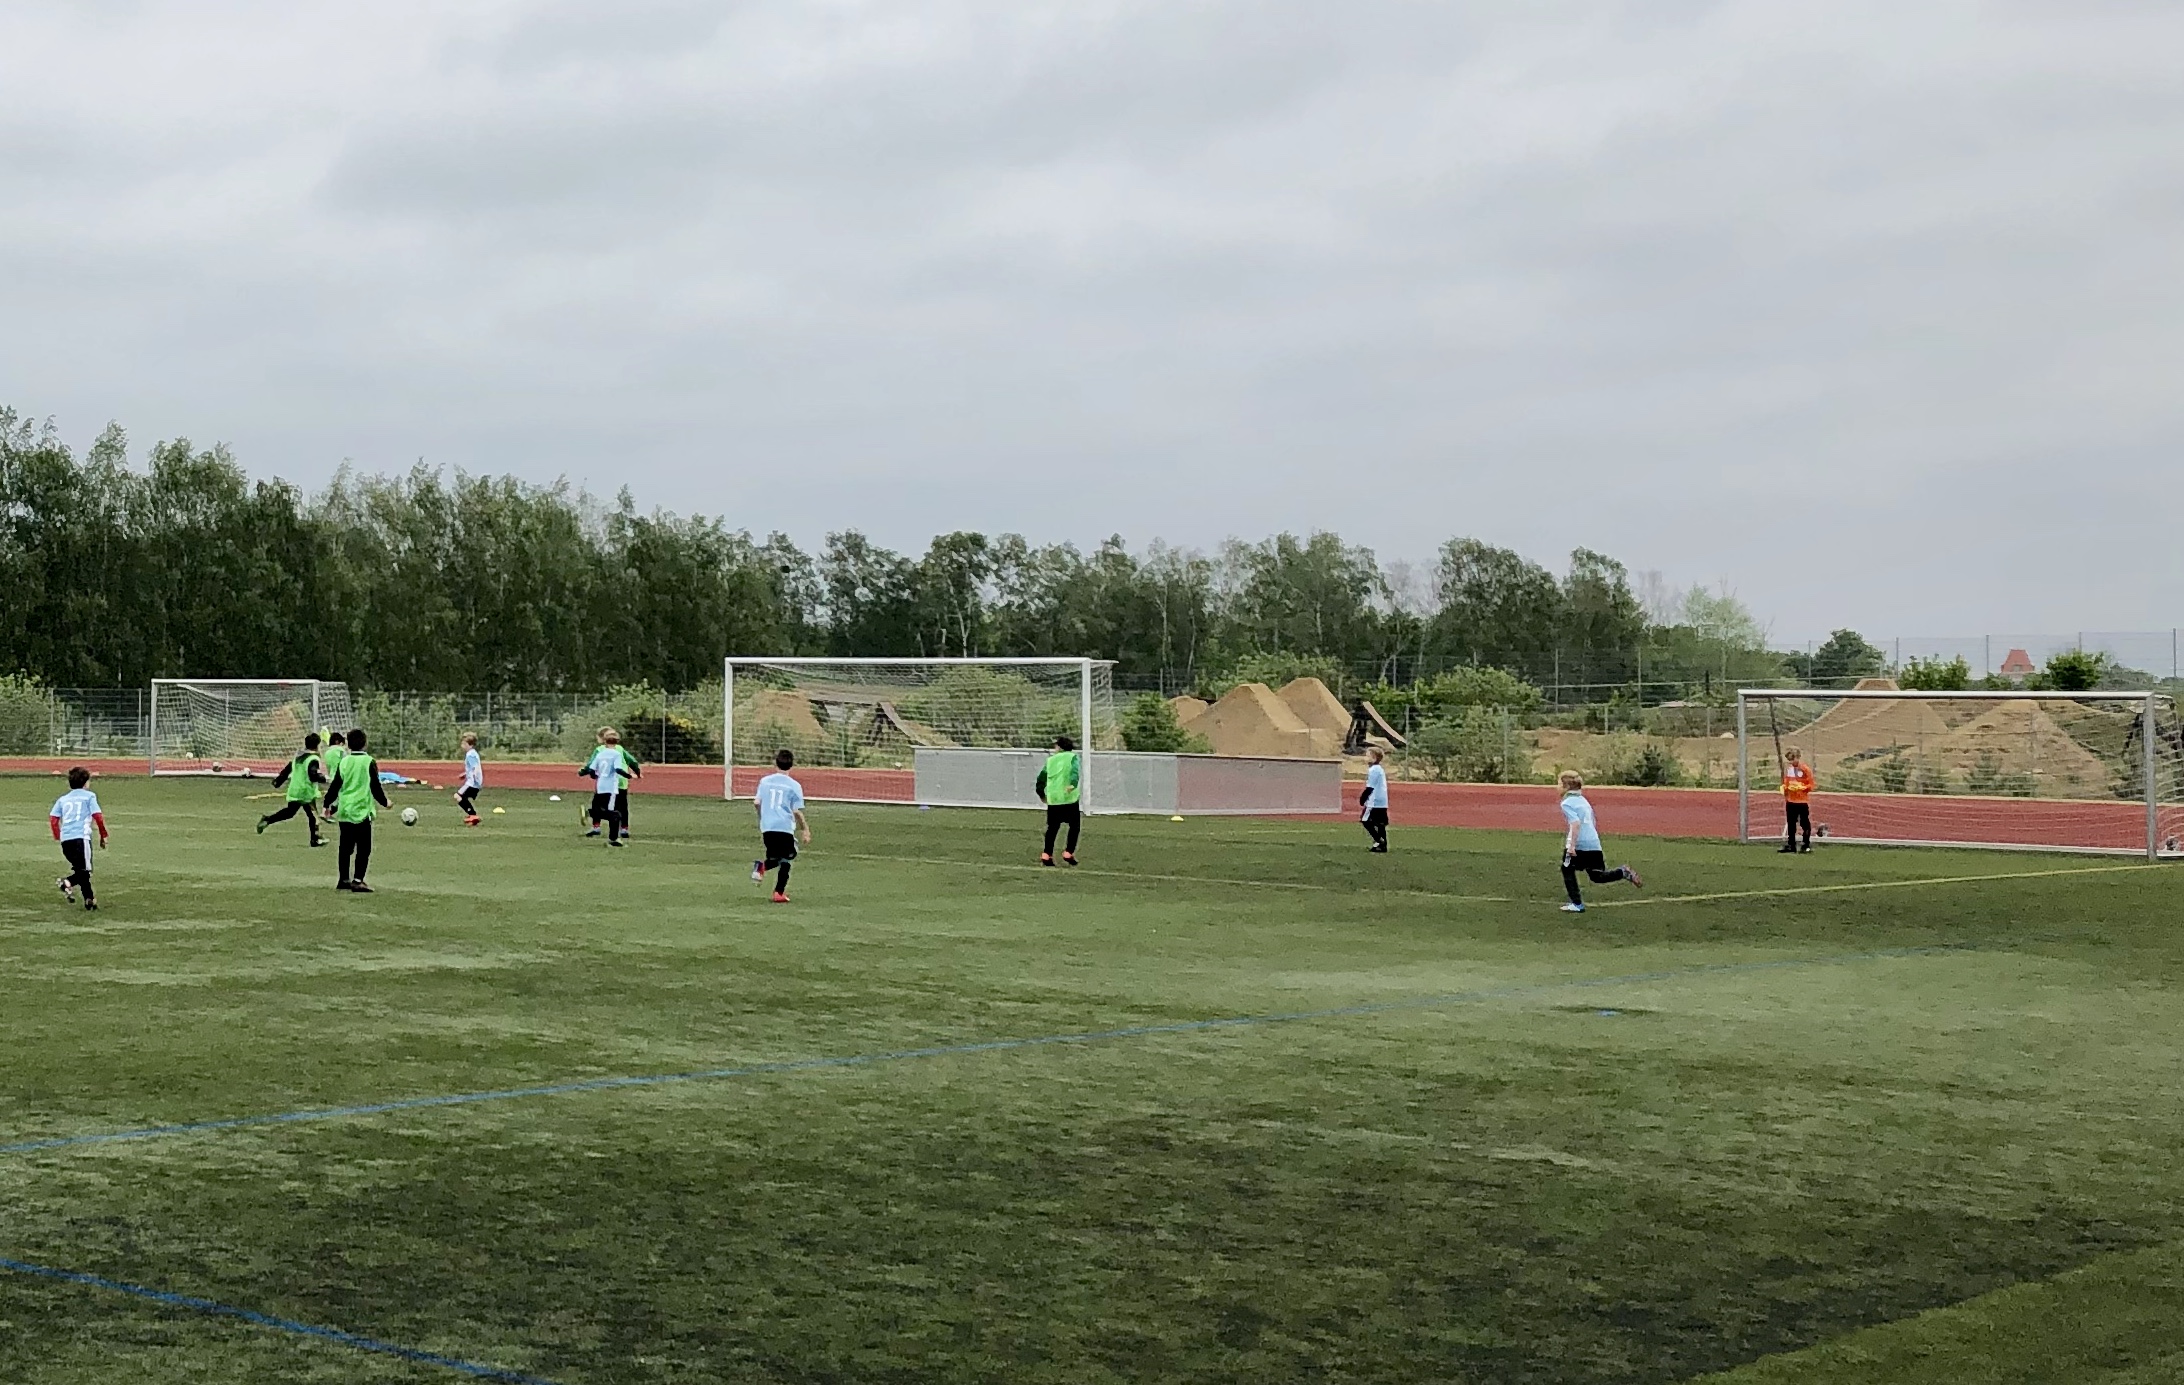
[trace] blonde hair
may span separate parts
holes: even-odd
[[[1366,749],[1366,758],[1373,763],[1380,763],[1384,758],[1384,753],[1378,746],[1371,746]]]
[[[1576,770],[1562,770],[1557,778],[1560,786],[1565,792],[1579,790],[1584,786],[1581,775]]]
[[[607,745],[617,745],[619,741],[618,732],[612,728],[606,728],[601,733],[601,738]]]
[[[470,746],[476,746],[478,742],[478,737],[476,733],[466,733],[461,736],[461,743]]]
[[[1801,760],[1801,748],[1795,745],[1789,745],[1784,752],[1785,758],[1789,760]]]

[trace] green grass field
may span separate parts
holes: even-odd
[[[749,882],[749,806],[639,797],[637,846],[617,853],[574,837],[573,803],[493,793],[509,813],[466,831],[441,795],[415,794],[422,827],[382,820],[370,898],[334,892],[332,851],[308,852],[297,822],[257,838],[241,784],[103,780],[116,846],[100,857],[101,913],[64,908],[43,820],[56,780],[0,780],[0,1258],[0,1381],[434,1381],[458,1371],[23,1268],[94,1275],[555,1382],[1652,1381],[2184,1381],[2184,952],[2177,871],[2076,857],[1833,848],[1803,859],[1729,845],[1614,838],[1649,888],[1598,887],[1584,916],[1557,913],[1556,836],[1397,829],[1395,855],[1369,857],[1354,826],[1246,821],[1095,821],[1078,872],[1037,870],[1033,815],[814,807],[816,838],[781,908]],[[46,1139],[459,1093],[858,1056],[875,1060],[24,1149]],[[904,1051],[1139,1028],[1153,1032],[922,1055]]]

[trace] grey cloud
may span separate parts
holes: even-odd
[[[964,525],[1087,541],[1110,531],[1210,545],[1226,534],[1329,525],[1398,559],[1468,531],[1553,561],[1580,543],[1687,581],[1728,577],[1775,627],[2156,624],[2184,620],[2184,574],[2149,491],[2173,473],[2184,417],[2171,382],[2184,331],[2184,89],[2172,79],[2184,15],[2167,6],[1636,4],[1503,7],[1269,4],[617,5],[563,3],[449,11],[418,4],[344,15],[235,5],[147,6],[93,23],[37,7],[0,17],[0,153],[0,395],[88,437],[109,416],[148,436],[226,437],[252,467],[316,482],[345,456],[374,467],[427,459],[589,483],[806,537],[857,524],[898,545]]]

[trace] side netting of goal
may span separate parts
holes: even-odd
[[[1834,841],[2114,853],[2160,858],[2184,853],[2184,729],[2173,697],[2152,691],[1907,691],[1873,679],[1853,692],[1741,689],[1738,706],[1740,841],[1779,840],[1785,825],[1780,773],[1782,757],[1795,748],[1816,776],[1811,812],[1816,834]]]
[[[314,730],[345,732],[356,724],[347,684],[322,680],[209,680],[163,679],[153,681],[146,734],[150,772],[156,775],[193,774],[261,775],[274,773],[300,749],[303,736]]]

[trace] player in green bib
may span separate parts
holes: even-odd
[[[339,824],[338,889],[358,893],[373,893],[365,879],[371,853],[373,821],[377,807],[392,807],[380,782],[376,759],[365,752],[367,734],[361,728],[349,731],[345,755],[334,770],[325,793],[324,808]]]
[[[315,732],[306,735],[302,750],[276,775],[273,784],[276,789],[285,788],[286,800],[282,809],[259,818],[256,829],[261,835],[271,825],[302,813],[309,827],[309,846],[318,847],[324,844],[319,828],[316,800],[328,780],[319,751],[321,736]]]
[[[1046,825],[1041,864],[1050,867],[1055,864],[1053,852],[1058,831],[1066,825],[1067,835],[1061,859],[1066,866],[1077,866],[1076,850],[1081,826],[1082,760],[1070,736],[1062,735],[1055,738],[1054,748],[1035,780],[1034,789],[1046,806]]]

